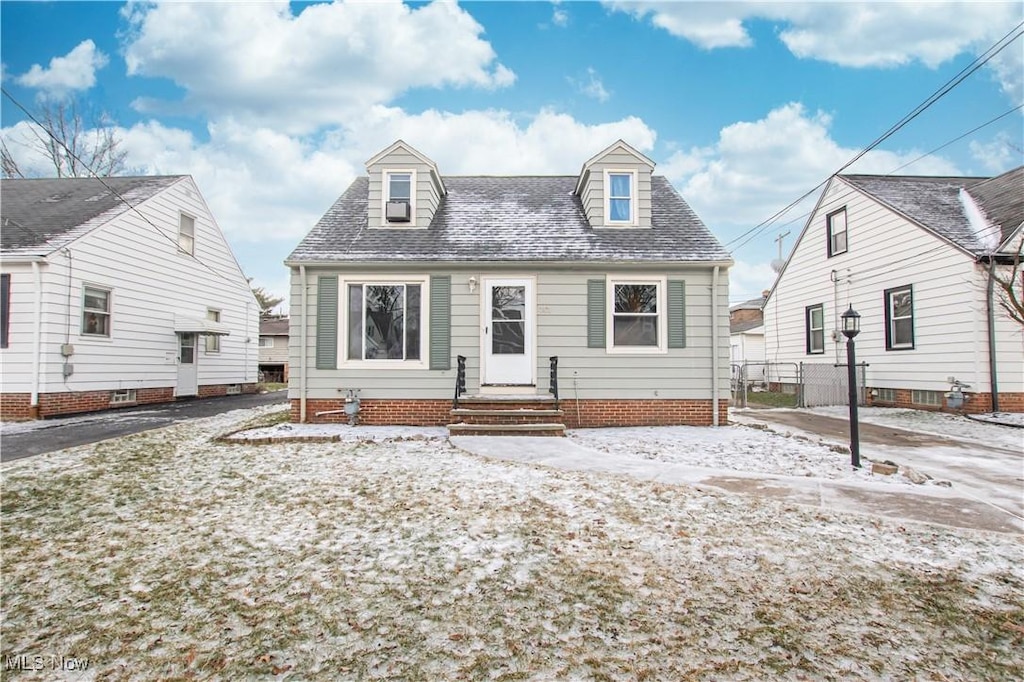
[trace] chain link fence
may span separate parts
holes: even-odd
[[[745,408],[750,404],[778,407],[811,407],[841,405],[849,405],[849,396],[846,365],[807,363],[744,363],[732,365],[732,405]],[[865,404],[865,391],[866,363],[857,365],[858,404]]]

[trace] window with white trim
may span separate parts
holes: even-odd
[[[817,304],[805,308],[805,320],[806,354],[823,354],[825,350],[824,333],[824,313],[823,304]]]
[[[210,354],[219,353],[221,349],[220,335],[208,334],[205,337],[206,353]],[[214,309],[207,309],[207,319],[218,324],[221,322],[221,311]]]
[[[605,174],[605,205],[606,223],[610,225],[633,225],[636,221],[636,197],[637,173],[633,171],[627,171],[607,170]]]
[[[366,281],[362,282],[346,282],[344,293],[347,301],[346,358],[350,361],[422,362],[425,356],[424,296],[426,287],[424,281]]]
[[[633,279],[629,280],[608,280],[609,321],[607,349],[612,350],[645,351],[662,351],[666,349],[666,324],[664,296],[664,281],[660,279]]]
[[[82,307],[82,324],[81,331],[82,335],[94,336],[111,337],[111,291],[92,286],[83,286]]]
[[[913,301],[912,286],[907,286],[885,290],[886,347],[887,350],[910,350],[914,348]]]
[[[384,203],[383,207],[384,225],[390,225],[395,224],[399,225],[415,223],[415,193],[416,175],[414,170],[394,170],[383,172],[383,195]]]
[[[894,403],[897,402],[896,389],[890,388],[875,388],[876,394],[873,401],[877,402]]]
[[[182,213],[179,220],[178,246],[179,250],[190,255],[194,255],[195,239],[195,218]]]
[[[259,338],[259,348],[273,348],[275,344],[274,341],[274,337],[268,336],[263,336]]]
[[[828,247],[828,256],[831,257],[848,252],[848,244],[847,214],[845,207],[826,216]]]

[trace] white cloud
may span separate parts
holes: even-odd
[[[129,74],[169,78],[186,90],[185,105],[217,118],[224,116],[303,134],[320,126],[341,125],[356,111],[387,102],[408,89],[422,87],[507,87],[515,81],[515,73],[497,61],[493,47],[481,37],[484,28],[456,4],[436,2],[415,9],[400,2],[351,2],[309,5],[295,15],[286,1],[254,3],[172,3],[130,5],[126,13],[131,28],[126,37],[125,54]],[[155,111],[164,104],[141,99],[136,105],[142,111]]]
[[[916,61],[933,68],[961,54],[980,54],[1024,18],[1020,2],[829,2],[795,3],[764,2],[674,3],[653,1],[627,2],[613,0],[605,3],[616,10],[628,13],[638,19],[648,19],[656,26],[705,49],[753,46],[753,41],[747,27],[755,21],[777,22],[776,35],[796,57],[829,62],[848,67],[892,67]],[[1018,41],[991,63],[1004,90],[1013,101],[1019,101],[1022,88],[1022,52]]]
[[[841,146],[830,135],[831,116],[822,112],[808,113],[800,103],[791,103],[774,109],[759,121],[734,123],[722,129],[715,145],[677,152],[658,167],[676,186],[698,214],[727,247],[733,249],[744,240],[739,237],[827,179],[861,150]],[[761,253],[765,264],[775,257],[773,240],[778,231],[791,230],[795,236],[800,231],[816,194],[812,194],[805,202],[789,212],[744,248],[743,253]],[[920,156],[921,152],[912,149],[899,152],[874,150],[844,172],[853,173],[890,173]],[[940,157],[928,156],[898,172],[928,175],[957,175],[961,172],[955,165]]]
[[[751,262],[737,258],[733,267],[729,270],[730,288],[729,298],[732,305],[738,303],[757,298],[766,290],[770,289],[775,280],[776,275],[768,262]],[[792,238],[786,243],[792,246]]]
[[[990,142],[984,143],[974,140],[969,143],[969,149],[973,158],[981,164],[989,173],[1000,174],[1021,164],[1024,151],[1020,145],[1020,141],[1014,141],[1006,132],[1000,132]]]
[[[109,61],[108,57],[97,49],[94,41],[86,39],[64,56],[52,58],[47,69],[35,63],[25,74],[16,78],[18,84],[39,90],[38,95],[41,99],[52,99],[63,98],[72,92],[86,90],[94,86],[96,82],[96,71],[107,65]]]
[[[604,103],[610,98],[611,94],[605,87],[601,79],[593,67],[588,67],[585,79],[578,79],[568,78],[569,83],[579,92],[584,95]]]
[[[569,14],[567,10],[559,6],[559,2],[554,2],[553,5],[552,22],[555,26],[562,27],[566,27],[569,22]]]

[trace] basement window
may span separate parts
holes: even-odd
[[[110,404],[113,405],[129,403],[134,403],[137,399],[136,389],[122,389],[111,392]]]
[[[917,390],[913,390],[911,400],[914,404],[930,406],[941,406],[942,402],[942,393],[939,391]]]

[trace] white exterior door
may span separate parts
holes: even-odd
[[[176,396],[193,396],[198,394],[197,361],[197,334],[189,332],[178,333],[179,346]]]
[[[526,386],[535,384],[534,314],[533,305],[533,279],[503,279],[484,279],[482,304],[484,311],[482,381],[484,385]]]

